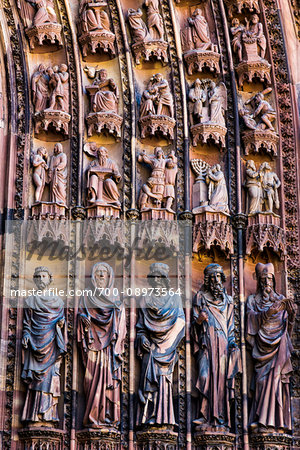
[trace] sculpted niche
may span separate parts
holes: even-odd
[[[34,108],[35,134],[39,134],[42,131],[47,131],[50,126],[53,131],[61,133],[67,138],[69,131],[69,123],[71,119],[69,112],[69,77],[68,68],[65,64],[50,66],[47,68],[41,63],[33,74],[31,79],[32,101]]]
[[[160,13],[159,0],[146,0],[144,3],[147,13],[147,26],[143,19],[143,13],[141,9],[136,10],[131,8],[128,11],[128,20],[132,37],[132,50],[135,56],[136,64],[140,64],[142,57],[147,61],[151,59],[156,60],[160,60],[165,63],[168,61],[167,51],[168,45],[164,38],[164,26],[162,17]]]
[[[84,145],[84,151],[89,157],[93,157],[86,170],[87,180],[87,210],[88,218],[93,217],[108,217],[119,218],[120,214],[121,204],[119,200],[120,194],[117,185],[121,180],[121,175],[118,166],[113,160],[109,158],[107,149],[101,146],[99,147],[94,143],[89,143]]]
[[[225,176],[219,163],[211,166],[206,162],[200,159],[191,159],[191,165],[192,169],[196,175],[192,190],[192,202],[193,208],[192,212],[195,218],[195,222],[193,244],[193,251],[197,254],[202,247],[206,250],[212,249],[217,245],[227,256],[233,252],[233,241],[232,228],[230,222],[228,197],[228,193]]]
[[[79,34],[79,39],[82,49],[83,57],[86,57],[90,53],[95,54],[97,51],[109,54],[111,58],[115,57],[115,35],[111,30],[109,15],[107,11],[108,7],[106,0],[81,0],[79,6],[79,13],[77,26]]]
[[[115,277],[112,267],[106,263],[100,262],[93,265],[91,279],[94,293],[85,295],[81,301],[78,318],[78,342],[81,350],[82,358],[85,369],[83,385],[86,399],[85,411],[83,421],[83,426],[89,428],[106,428],[111,427],[118,430],[121,419],[120,405],[121,399],[121,385],[122,375],[121,370],[126,332],[126,324],[125,309],[118,295],[114,295],[115,291],[114,286]]]
[[[253,374],[251,408],[249,419],[249,425],[251,433],[260,432],[264,433],[285,432],[290,432],[292,427],[291,418],[290,377],[293,370],[291,362],[291,353],[293,349],[291,341],[291,334],[296,313],[292,301],[284,296],[276,292],[275,275],[273,263],[265,264],[258,263],[255,269],[257,281],[257,288],[256,293],[249,296],[247,302],[247,310],[246,339],[248,343],[254,366]]]
[[[153,263],[150,267],[148,278],[149,286],[154,289],[152,294],[142,298],[136,328],[136,353],[141,360],[141,371],[138,391],[137,426],[167,426],[168,430],[173,428],[176,424],[173,401],[173,375],[175,366],[178,360],[178,347],[185,334],[185,318],[179,294],[171,295],[168,292],[170,288],[169,273],[169,266],[162,263]],[[168,294],[162,294],[163,290]]]
[[[196,8],[189,19],[188,17],[186,26],[182,29],[181,34],[182,45],[184,54],[184,58],[188,68],[188,74],[191,75],[195,72],[201,72],[205,69],[207,69],[211,72],[218,74],[220,73],[220,64],[219,66],[220,55],[218,52],[218,46],[212,42],[210,35],[209,27],[203,12],[200,8]]]
[[[200,139],[205,144],[209,139],[225,148],[225,139],[227,131],[225,120],[225,115],[227,108],[227,91],[224,83],[220,82],[217,86],[215,82],[208,80],[202,80],[196,79],[189,92],[188,99],[188,104],[190,127],[193,138],[193,146],[197,145]]]
[[[193,421],[196,426],[196,430],[208,431],[228,431],[231,425],[230,407],[235,395],[235,376],[241,372],[241,362],[239,350],[235,342],[234,321],[234,308],[233,299],[227,293],[223,284],[226,280],[222,267],[217,264],[209,264],[204,271],[204,283],[202,288],[193,299],[193,312],[192,335],[197,366],[197,378],[196,385],[199,395],[197,407],[197,418]]]
[[[140,191],[138,202],[138,206],[142,214],[142,219],[161,219],[163,218],[173,220],[176,212],[171,208],[175,198],[175,186],[178,169],[177,159],[173,150],[166,158],[161,147],[156,147],[154,150],[154,155],[148,156],[145,152],[138,154],[138,162],[147,164],[151,169],[151,175],[143,185]]]
[[[17,0],[17,5],[19,9],[21,18],[25,27],[25,32],[29,40],[30,48],[33,51],[36,47],[47,46],[46,51],[49,51],[49,46],[55,46],[52,51],[58,50],[58,46],[63,46],[61,35],[61,25],[58,24],[54,0]]]
[[[168,81],[164,78],[162,74],[158,73],[151,77],[146,90],[144,90],[141,100],[140,109],[140,117],[141,137],[144,138],[148,136],[152,136],[161,134],[165,137],[174,138],[174,129],[175,125],[174,112],[174,103],[173,98]]]
[[[54,427],[59,422],[58,411],[58,404],[61,393],[60,384],[60,369],[63,356],[66,350],[64,303],[61,298],[47,291],[52,281],[52,275],[47,267],[36,267],[33,278],[37,290],[43,291],[43,295],[32,295],[25,300],[24,311],[22,344],[23,350],[23,368],[21,376],[23,380],[27,385],[27,392],[21,420],[29,425]]]
[[[49,158],[47,151],[44,147],[39,147],[31,156],[31,161],[33,169],[33,173],[32,178],[35,190],[34,196],[35,202],[32,206],[32,215],[35,217],[56,217],[54,216],[64,217],[67,209],[66,203],[67,195],[67,181],[68,177],[67,164],[67,156],[63,151],[62,144],[58,143],[54,147],[53,155]],[[47,183],[49,187],[48,199],[45,199],[44,191]]]
[[[269,102],[264,97],[272,92],[272,88],[268,88],[263,91],[256,94],[246,101],[243,106],[239,110],[239,114],[246,130],[242,134],[245,150],[245,154],[247,155],[251,152],[256,153],[265,152],[275,156],[277,155],[277,147],[279,140],[278,134],[276,132],[274,127],[276,118],[276,112]],[[250,111],[246,106],[250,105],[251,109]]]
[[[266,38],[264,34],[262,23],[260,23],[258,14],[253,14],[249,21],[246,17],[243,25],[238,18],[233,18],[231,28],[233,52],[237,54],[238,64],[236,68],[238,76],[238,83],[241,88],[245,80],[251,83],[255,78],[267,84],[271,84],[270,71],[271,66],[265,58],[266,48]]]
[[[112,78],[108,78],[106,69],[101,69],[99,70],[93,67],[84,67],[88,77],[89,78],[94,80],[92,84],[85,87],[90,97],[90,111],[86,118],[88,129],[88,136],[90,137],[95,133],[99,135],[107,130],[109,134],[114,135],[117,139],[121,139],[121,127],[124,119],[118,114],[119,104],[119,91],[115,82]]]

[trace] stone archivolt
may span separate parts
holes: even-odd
[[[108,7],[107,2],[104,0],[95,1],[91,0],[81,0],[79,7],[78,27],[79,39],[82,49],[83,57],[86,57],[89,53],[94,54],[98,51],[100,53],[102,52],[110,55],[111,58],[115,57],[115,34],[111,31],[109,15],[107,11]]]
[[[193,146],[196,146],[200,140],[205,144],[209,140],[210,140],[225,149],[225,139],[227,131],[225,120],[225,115],[227,108],[227,91],[224,83],[220,82],[217,86],[214,81],[208,80],[201,80],[197,79],[193,85],[189,92],[188,101],[190,128],[193,139]]]

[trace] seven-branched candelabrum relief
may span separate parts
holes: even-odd
[[[279,140],[279,137],[275,130],[276,112],[269,102],[264,98],[273,91],[271,87],[264,90],[264,91],[257,93],[246,100],[239,110],[240,117],[245,129],[242,135],[246,156],[250,153],[260,153],[264,152],[269,154],[272,156],[277,156],[277,148]]]
[[[61,35],[61,25],[58,23],[54,0],[17,0],[17,5],[25,28],[25,32],[28,37],[31,51],[42,48],[45,52],[54,51],[63,45]]]
[[[237,58],[238,64],[236,68],[239,86],[242,87],[245,81],[251,82],[258,80],[268,85],[271,84],[270,72],[271,66],[265,58],[267,43],[262,24],[259,20],[259,16],[257,14],[253,14],[248,20],[246,17],[244,23],[241,23],[239,19],[237,18],[232,19],[231,27],[232,41],[232,48]]]
[[[100,135],[106,131],[111,135],[115,136],[116,139],[120,139],[121,135],[121,127],[124,119],[118,115],[119,93],[118,87],[113,79],[107,77],[107,69],[98,69],[94,67],[85,67],[84,69],[87,74],[88,78],[93,79],[93,83],[85,87],[90,97],[90,111],[86,118],[88,129],[88,137],[90,137],[94,134]]]
[[[62,139],[67,139],[69,132],[69,123],[71,119],[69,112],[69,76],[67,64],[54,65],[46,68],[44,64],[40,64],[36,69],[31,78],[32,101],[34,109],[35,132],[37,136],[42,131],[52,131],[56,133],[62,134]]]
[[[187,23],[181,31],[181,37],[183,50],[184,54],[183,54],[188,70],[188,74],[191,75],[195,72],[201,72],[207,69],[211,72],[216,74],[220,74],[220,56],[217,44],[213,43],[211,39],[209,27],[203,11],[199,8],[196,8],[192,14],[192,16],[188,18]]]
[[[164,38],[165,34],[163,20],[160,11],[160,0],[147,0],[143,3],[146,10],[146,24],[143,19],[143,12],[141,9],[137,9],[130,8],[127,13],[130,30],[132,38],[132,50],[135,57],[136,64],[140,65],[142,57],[147,62],[151,60],[158,60],[164,63],[168,63],[168,55],[167,53],[168,45]]]
[[[201,143],[206,143],[210,140],[224,148],[226,147],[225,140],[227,131],[225,119],[225,115],[227,108],[227,91],[224,83],[220,82],[217,86],[213,80],[202,80],[196,79],[191,88],[188,95],[188,104],[190,128],[193,139],[193,145],[196,147],[201,138]]]
[[[79,6],[77,27],[79,35],[79,42],[82,48],[83,57],[86,57],[89,53],[94,54],[99,53],[99,57],[101,54],[108,54],[111,58],[115,57],[115,34],[111,31],[111,27],[107,2],[102,0],[80,0]]]

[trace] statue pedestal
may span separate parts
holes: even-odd
[[[197,146],[200,139],[203,144],[206,144],[209,139],[213,141],[217,145],[223,148],[226,148],[225,138],[227,133],[227,128],[224,127],[217,124],[205,123],[202,123],[191,126],[191,131],[193,139],[193,146]]]
[[[220,58],[220,54],[214,51],[195,49],[184,53],[184,59],[187,65],[188,74],[191,75],[195,72],[203,72],[205,69],[216,74],[220,74],[220,63],[219,65]]]
[[[245,155],[248,155],[250,153],[266,153],[277,157],[277,148],[279,140],[278,134],[269,130],[251,130],[243,132],[242,136],[245,149]]]
[[[132,45],[132,50],[134,54],[136,63],[138,66],[140,63],[143,57],[147,63],[150,59],[162,61],[164,63],[168,63],[168,54],[167,56],[168,43],[164,41],[158,40],[153,40],[149,41],[142,41]]]
[[[267,85],[271,85],[271,80],[270,75],[271,65],[265,60],[261,58],[261,59],[254,61],[242,61],[236,68],[237,73],[238,77],[238,81],[239,87],[243,86],[244,81],[252,82],[255,77],[261,82]]]
[[[212,450],[216,449],[221,450],[233,450],[235,447],[235,435],[230,433],[222,432],[197,431],[196,431],[194,434],[194,444],[195,444],[194,448],[198,450]]]
[[[95,112],[88,115],[86,119],[88,127],[88,135],[90,138],[94,134],[100,135],[104,129],[108,130],[109,134],[114,135],[119,141],[121,137],[121,127],[123,122],[123,118],[117,114],[112,112]]]
[[[103,425],[103,428],[95,429],[97,428],[91,428],[85,429],[76,433],[77,443],[77,450],[93,450],[97,448],[101,449],[103,448],[113,450],[121,450],[121,436],[119,431],[114,428]]]
[[[83,57],[86,57],[88,54],[104,53],[109,55],[111,59],[115,57],[116,53],[115,52],[115,35],[111,32],[107,30],[101,29],[103,30],[94,30],[80,35],[79,42],[82,48]]]
[[[36,45],[40,47],[44,45],[46,47],[45,51],[49,52],[49,46],[55,46],[52,51],[56,51],[58,48],[63,46],[61,35],[61,25],[54,23],[47,23],[30,27],[25,30],[27,36],[29,40],[30,49],[34,50]]]
[[[137,445],[137,449],[142,450],[160,450],[162,449],[175,450],[179,448],[177,441],[178,439],[178,433],[174,432],[172,427],[163,426],[161,427],[149,427],[136,433]]]
[[[144,138],[148,136],[153,136],[159,134],[172,140],[174,139],[174,131],[176,120],[168,116],[164,115],[150,115],[143,117],[139,120],[141,129],[141,138]]]
[[[227,258],[233,253],[233,236],[232,227],[230,223],[230,216],[224,212],[218,211],[209,211],[207,206],[194,208],[192,212],[195,218],[195,224],[193,228],[193,252],[198,253],[201,249],[210,250],[211,248],[216,246],[220,248]]]
[[[35,134],[39,134],[41,130],[47,132],[50,125],[54,128],[57,133],[62,133],[64,136],[64,140],[68,139],[69,129],[69,123],[71,119],[71,115],[63,111],[49,110],[45,110],[45,111],[35,114],[34,118],[35,124]]]
[[[64,205],[58,203],[41,201],[32,205],[32,211],[31,209],[32,217],[30,218],[37,219],[65,219],[67,214],[68,208]]]
[[[254,433],[250,434],[250,450],[267,450],[271,449],[282,450],[288,450],[292,448],[293,439],[292,436],[282,433],[276,433],[272,431],[269,433]]]
[[[120,218],[120,214],[121,208],[119,207],[120,206],[103,204],[104,205],[98,204],[93,204],[93,205],[86,207],[87,213],[87,217],[88,219],[99,218],[114,219],[118,219]]]
[[[151,208],[144,210],[141,211],[141,218],[143,221],[148,220],[164,220],[173,221],[175,218],[175,213],[163,208]]]
[[[285,235],[284,231],[280,226],[280,217],[273,213],[260,213],[248,216],[248,224],[246,232],[246,254],[249,255],[255,250],[262,252],[266,248],[272,249],[283,261],[286,252]]]
[[[56,429],[45,427],[39,427],[25,428],[20,431],[19,432],[20,441],[23,443],[23,449],[26,450],[38,449],[57,450],[63,450],[63,440],[64,432]]]

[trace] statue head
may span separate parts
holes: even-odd
[[[108,264],[103,262],[98,262],[100,263],[97,263],[93,266],[92,271],[91,277],[93,285],[97,288],[102,288],[104,289],[111,286],[113,282],[114,278],[114,273],[112,268]]]
[[[214,89],[216,87],[216,83],[213,81],[211,81],[210,86],[211,89]]]
[[[49,76],[51,77],[53,75],[54,71],[52,67],[48,67],[46,71]]]
[[[53,67],[53,71],[54,73],[58,73],[59,69],[59,66],[58,65],[54,65]]]
[[[159,82],[163,79],[163,75],[160,73],[156,73],[158,74],[154,75],[154,79],[155,79]]]
[[[100,166],[104,166],[106,164],[108,157],[108,152],[106,148],[102,146],[97,149],[97,155]]]
[[[164,153],[161,147],[157,147],[154,149],[154,153],[155,155],[158,159],[162,159],[164,157]]]
[[[263,162],[265,163],[262,163],[259,170],[265,172],[270,172],[272,170],[268,162]]]
[[[255,171],[256,169],[255,162],[252,160],[248,160],[246,163],[246,169],[250,168],[251,169]]]
[[[251,22],[255,24],[259,23],[259,18],[257,14],[254,14],[251,18]]]
[[[226,279],[222,266],[218,264],[212,263],[214,264],[209,264],[204,270],[204,290],[207,291],[211,292],[214,298],[219,298],[222,294],[224,291],[223,283],[227,280]]]
[[[240,20],[237,18],[233,18],[232,21],[232,26],[237,27],[240,25]]]
[[[41,72],[45,73],[43,72],[45,72],[45,68],[44,64],[40,64],[38,67],[38,71]]]
[[[199,15],[202,16],[203,14],[202,15],[202,10],[200,8],[196,8],[192,14],[192,17],[195,17]]]
[[[51,283],[53,278],[51,273],[49,269],[48,268],[43,266],[40,266],[36,268],[33,276],[33,280],[38,289],[43,290],[47,288],[50,284]]]
[[[150,266],[150,270],[148,275],[147,276],[149,283],[151,287],[161,289],[161,288],[165,288],[169,289],[169,267],[167,264],[161,263],[152,263]]]
[[[107,70],[105,69],[101,69],[99,72],[99,77],[100,81],[105,81],[107,77]]]
[[[46,157],[47,155],[47,151],[45,147],[39,147],[37,150],[37,154],[41,155],[39,156]]]
[[[258,263],[255,268],[255,272],[257,281],[257,291],[264,291],[270,289],[274,290],[275,292],[275,276],[274,265],[271,263],[266,264]]]
[[[64,73],[67,72],[68,68],[69,67],[65,64],[61,64],[59,67],[59,71]]]
[[[57,143],[54,147],[54,154],[57,155],[63,152],[63,147],[61,143]]]

